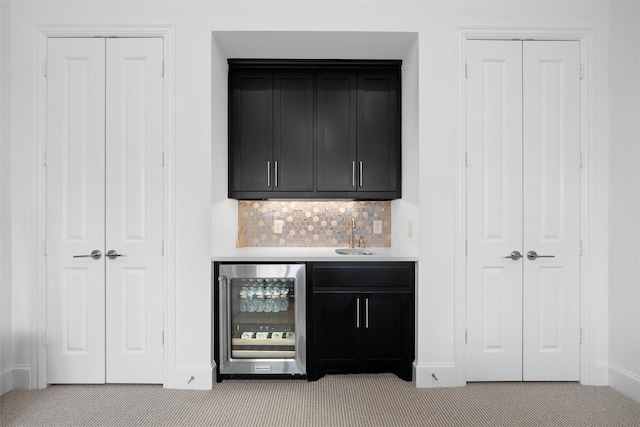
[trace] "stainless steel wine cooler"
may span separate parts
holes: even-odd
[[[305,264],[220,264],[219,269],[218,285],[219,323],[219,372],[221,376],[233,376],[274,374],[283,375],[306,375],[305,306]]]

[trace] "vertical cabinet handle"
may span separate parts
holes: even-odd
[[[363,185],[363,161],[360,161],[359,164],[359,186],[362,187]]]
[[[354,160],[352,163],[352,187],[355,187],[356,185],[356,163]]]
[[[278,187],[278,161],[275,161],[274,164],[274,187]]]
[[[369,329],[369,305],[368,298],[365,298],[365,328]]]
[[[356,299],[356,328],[360,329],[360,299],[358,296]]]
[[[269,187],[271,186],[270,173],[270,161],[267,161],[267,187]]]

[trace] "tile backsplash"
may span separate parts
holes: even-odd
[[[364,202],[348,201],[238,201],[238,247],[347,247],[349,239],[349,219],[354,217],[356,226],[354,233],[355,237],[363,236],[367,247],[389,247],[391,243],[391,202],[387,201]],[[282,233],[274,233],[274,220],[282,220]],[[380,233],[374,233],[375,220],[381,227]]]

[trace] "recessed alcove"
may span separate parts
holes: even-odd
[[[391,227],[392,246],[417,253],[417,241],[412,236],[411,225],[418,222],[418,154],[419,150],[418,103],[419,96],[418,77],[418,33],[409,32],[257,31],[212,31],[212,38],[212,178],[212,209],[213,249],[214,253],[234,247],[237,239],[237,201],[227,198],[227,119],[227,58],[311,59],[402,59],[402,173],[403,191],[402,198],[392,202],[394,215]],[[224,224],[217,222],[214,218],[225,218]]]

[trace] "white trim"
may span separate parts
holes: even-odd
[[[634,374],[614,364],[609,364],[609,376],[610,386],[617,391],[624,394],[634,400],[640,403],[640,376]]]
[[[216,365],[213,363],[210,364],[179,365],[175,367],[175,372],[174,381],[170,384],[165,384],[166,388],[198,390],[211,390],[215,381]]]
[[[30,366],[26,365],[14,365],[0,372],[0,395],[13,390],[27,390],[31,389],[32,375],[32,370]]]
[[[152,37],[163,38],[164,54],[164,135],[163,148],[165,155],[165,164],[163,192],[164,206],[164,296],[164,356],[163,383],[171,383],[176,359],[175,338],[175,272],[176,268],[175,243],[176,236],[175,209],[175,25],[76,25],[66,26],[34,25],[33,87],[36,88],[33,101],[34,119],[33,129],[36,136],[38,155],[33,159],[36,187],[33,192],[38,213],[38,220],[35,247],[41,248],[46,235],[46,175],[43,171],[42,161],[46,145],[46,80],[42,73],[42,66],[47,54],[47,39],[57,37]],[[35,330],[32,339],[32,363],[34,374],[30,376],[28,389],[46,387],[46,348],[42,344],[41,338],[46,330],[46,258],[41,254],[38,259],[38,264],[36,294],[37,308],[34,312],[34,319]]]
[[[574,28],[570,29],[560,28],[539,28],[533,27],[529,28],[525,27],[521,28],[503,27],[473,27],[461,26],[456,29],[459,36],[466,40],[538,40],[542,41],[546,40],[551,41],[582,41],[591,30],[590,28]]]
[[[0,396],[8,392],[13,390],[13,367],[8,367],[1,371],[0,372]]]
[[[461,381],[459,368],[455,364],[447,363],[426,363],[422,364],[414,362],[413,366],[414,370],[414,380],[417,388],[457,387],[466,385]]]
[[[595,175],[593,152],[593,79],[593,53],[592,32],[590,28],[574,28],[570,29],[552,28],[471,27],[461,26],[456,28],[455,95],[455,119],[454,152],[455,156],[454,241],[454,297],[455,301],[454,360],[462,384],[466,382],[464,333],[466,322],[466,260],[465,249],[466,227],[466,178],[465,155],[466,137],[465,108],[466,104],[464,71],[466,54],[465,47],[466,40],[559,40],[580,42],[580,60],[585,70],[584,76],[580,83],[580,107],[581,111],[580,148],[584,155],[584,161],[581,176],[580,214],[581,220],[581,235],[584,251],[581,260],[580,297],[580,313],[584,339],[580,355],[580,382],[586,385],[602,383],[602,362],[594,361],[592,355],[595,351],[591,335],[595,301],[589,297],[589,290],[594,286],[591,278],[595,277],[595,267],[590,261],[595,233],[593,221],[595,210],[593,202]]]

